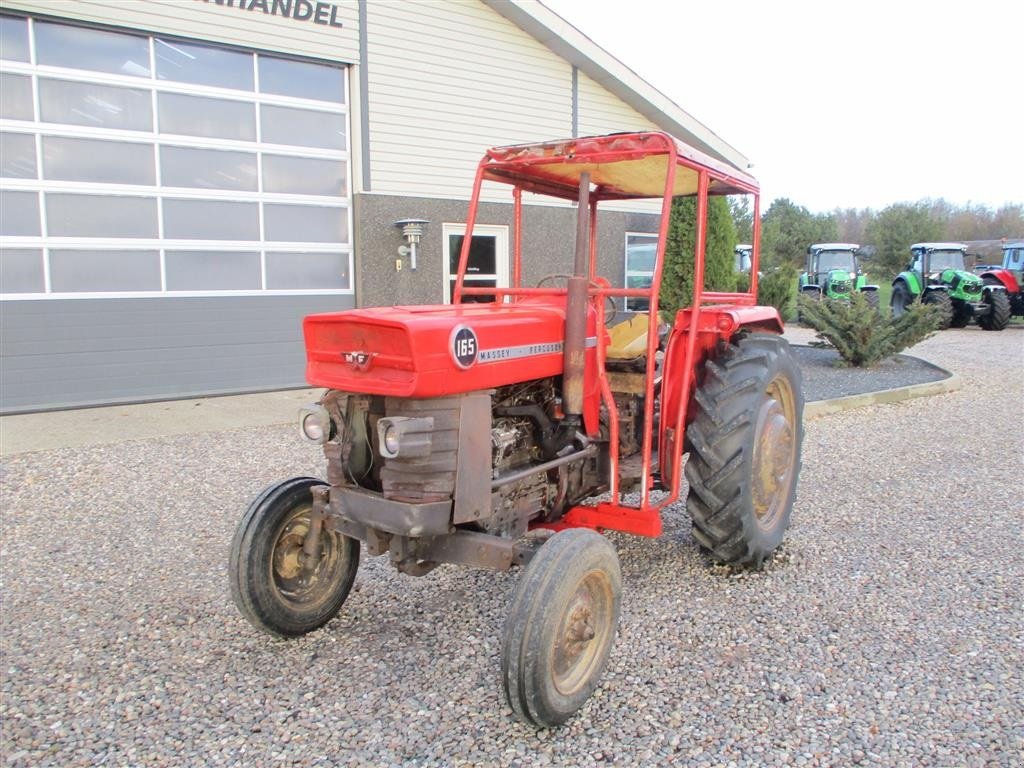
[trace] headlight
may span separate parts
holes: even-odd
[[[326,443],[330,439],[331,433],[331,420],[328,411],[322,405],[315,404],[302,407],[299,414],[300,430],[303,436],[312,442],[320,444]]]
[[[384,447],[387,453],[393,456],[397,455],[400,447],[400,437],[398,429],[392,424],[387,426],[384,432]]]
[[[379,452],[385,459],[404,458],[418,458],[430,455],[432,447],[432,436],[434,428],[433,416],[416,418],[396,416],[378,419],[377,426]]]

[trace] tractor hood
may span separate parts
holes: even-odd
[[[565,314],[565,296],[524,299],[514,304],[485,303],[371,308],[307,316],[303,325],[307,359],[306,378],[310,385],[352,392],[402,397],[437,397],[495,387],[562,373]],[[590,372],[596,364],[595,318],[592,309],[588,322],[587,365]]]

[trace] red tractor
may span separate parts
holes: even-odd
[[[756,306],[758,266],[758,185],[752,177],[658,132],[611,135],[489,149],[477,168],[452,305],[370,308],[309,316],[304,320],[308,382],[328,391],[300,413],[301,432],[326,453],[326,481],[302,476],[270,486],[249,506],[235,534],[230,557],[231,589],[239,611],[257,627],[277,636],[298,636],[323,626],[339,611],[352,586],[361,552],[388,556],[397,570],[420,577],[443,562],[499,570],[524,566],[503,633],[501,656],[505,696],[518,718],[537,727],[559,725],[591,696],[607,663],[619,617],[621,578],[616,552],[602,530],[658,537],[665,509],[685,496],[697,543],[719,562],[756,567],[779,546],[790,519],[800,465],[803,399],[799,372],[775,308]],[[660,231],[650,287],[616,288],[595,273],[600,203],[660,197]],[[565,286],[521,286],[522,192],[552,197],[578,205],[573,271]],[[720,293],[703,291],[708,195],[752,195],[755,224],[749,293]],[[511,287],[468,287],[465,277],[483,181],[508,184],[513,204],[513,278]],[[665,335],[657,318],[670,207],[675,196],[695,196],[697,214],[693,305],[678,312]],[[613,352],[605,310],[609,298],[646,299],[647,310],[630,321],[638,331],[631,360]]]
[[[981,277],[986,285],[1005,287],[1010,304],[1010,311],[1012,316],[1024,316],[1024,241],[1006,243],[1002,246],[1003,256],[1003,261],[1001,265],[976,265],[973,270]]]

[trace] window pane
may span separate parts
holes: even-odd
[[[255,252],[176,251],[167,251],[165,257],[167,284],[167,290],[259,290],[261,286],[260,254]]]
[[[657,243],[657,237],[638,236],[628,235],[627,239],[626,252],[626,270],[632,272],[646,272],[653,273],[655,267]]]
[[[37,170],[35,139],[34,135],[2,132],[0,136],[0,176],[11,178],[37,178]]]
[[[42,121],[119,129],[148,131],[152,130],[152,108],[150,92],[146,90],[55,80],[41,79],[40,84],[40,108]]]
[[[200,200],[164,199],[164,237],[171,239],[232,240],[253,241],[259,239],[258,203]]]
[[[336,161],[265,154],[263,158],[263,170],[264,192],[344,196],[346,192],[345,181],[345,165],[343,161]]]
[[[346,254],[336,252],[331,253],[268,252],[266,256],[267,288],[272,290],[305,289],[349,289],[349,260]]]
[[[43,293],[45,288],[42,249],[6,249],[0,248],[0,293]]]
[[[345,149],[345,128],[344,115],[332,113],[275,106],[263,105],[261,111],[262,141],[266,143],[314,147],[341,150]]]
[[[63,193],[46,193],[47,226],[49,235],[59,237],[100,237],[153,238],[157,237],[157,201],[152,198],[124,196],[70,194]]]
[[[467,279],[463,282],[465,287],[476,288],[493,288],[497,286],[497,282],[494,277],[489,279]],[[495,303],[495,296],[463,296],[462,301],[463,304],[474,303]],[[449,285],[449,303],[453,302],[454,298],[454,292],[456,280],[451,278]]]
[[[274,58],[261,55],[258,57],[260,92],[267,93],[340,103],[344,103],[344,69],[325,65]]]
[[[51,291],[56,292],[110,292],[133,291],[157,291],[161,290],[159,251],[141,250],[118,251],[75,250],[50,250]]]
[[[153,145],[101,140],[43,137],[43,159],[44,179],[149,185],[156,184]]]
[[[13,236],[37,236],[41,235],[38,193],[34,192],[0,190],[0,235]]]
[[[161,93],[158,97],[158,112],[159,128],[161,132],[196,136],[252,141],[256,140],[256,129],[255,106],[250,103],[177,94]]]
[[[347,242],[347,209],[299,205],[265,204],[264,213],[265,239],[269,241],[298,242]]]
[[[162,184],[166,186],[257,191],[257,161],[254,153],[162,146],[160,151]]]
[[[3,73],[0,76],[0,118],[24,120],[34,120],[31,79],[27,76]]]
[[[467,275],[496,275],[496,260],[497,238],[492,235],[473,235],[467,266]],[[449,249],[450,271],[453,275],[457,272],[465,235],[449,235]]]
[[[156,66],[158,79],[251,91],[254,91],[253,54],[182,42],[155,39]]]
[[[26,19],[13,17],[0,16],[0,58],[11,60],[29,62],[28,26]]]
[[[148,38],[104,30],[36,21],[34,26],[35,32],[37,62],[42,65],[67,67],[143,77],[150,76]]]

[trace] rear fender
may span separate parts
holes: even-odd
[[[916,273],[907,271],[900,274],[893,282],[892,286],[894,289],[898,286],[902,285],[905,289],[909,291],[911,295],[915,297],[921,294],[921,284]]]
[[[775,307],[760,307],[713,306],[702,308],[698,323],[698,332],[692,364],[693,372],[686,393],[682,391],[686,365],[687,338],[692,316],[691,309],[679,310],[668,340],[663,366],[660,431],[657,435],[662,479],[669,480],[678,467],[668,465],[675,453],[673,443],[683,437],[673,434],[681,408],[686,408],[683,420],[683,429],[692,419],[693,410],[688,407],[695,389],[702,382],[704,362],[713,355],[719,342],[727,342],[743,331],[755,331],[782,334],[785,327]]]

